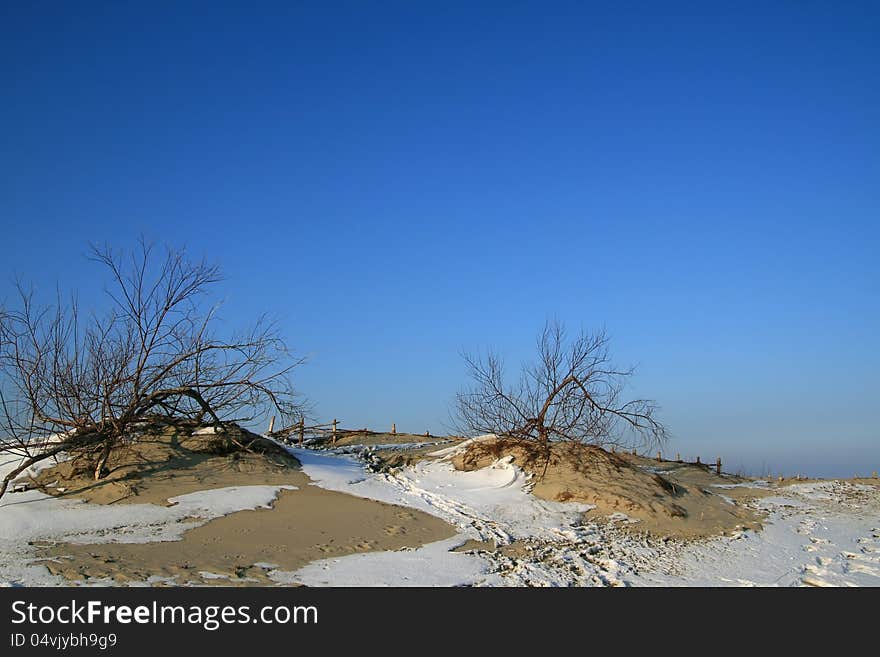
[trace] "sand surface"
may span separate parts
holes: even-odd
[[[191,435],[193,427],[185,426],[151,427],[114,451],[108,462],[109,473],[99,481],[94,480],[92,463],[87,459],[71,459],[40,471],[37,476],[30,479],[31,484],[48,494],[59,497],[73,497],[97,504],[129,504],[144,503],[167,504],[168,498],[203,490],[233,486],[265,484],[270,485],[297,484],[291,480],[302,476],[298,461],[278,446],[255,435],[232,428],[222,436],[211,433]],[[239,448],[246,443],[247,449]]]
[[[337,439],[333,440],[329,437],[321,443],[321,447],[330,448],[352,446],[378,446],[399,445],[403,446],[430,445],[438,445],[462,439],[425,434],[378,432],[366,430],[348,430],[339,433]]]
[[[541,499],[563,502],[580,502],[596,506],[586,516],[591,519],[622,514],[639,522],[628,525],[633,531],[685,538],[705,537],[760,526],[761,516],[737,502],[736,498],[749,499],[765,494],[760,489],[744,488],[719,490],[713,486],[740,482],[734,477],[720,477],[703,467],[669,462],[662,463],[630,455],[614,454],[599,448],[577,444],[558,444],[553,447],[549,461],[524,446],[504,441],[473,442],[468,449],[453,459],[456,468],[467,471],[482,468],[502,456],[513,456],[515,464],[532,474],[534,483],[532,493]]]
[[[282,491],[273,508],[238,512],[214,520],[186,532],[181,541],[156,543],[58,544],[42,548],[38,553],[50,571],[73,581],[85,581],[98,578],[111,578],[117,583],[144,581],[151,576],[173,579],[173,584],[271,585],[267,572],[273,569],[293,571],[315,560],[365,552],[412,548],[454,536],[456,531],[443,520],[419,511],[373,501],[315,487],[303,476],[292,480],[300,489]]]
[[[292,486],[295,490],[281,490],[271,508],[239,511],[205,522],[183,533],[181,540],[149,543],[78,543],[76,538],[37,546],[37,557],[51,572],[76,583],[147,583],[240,586],[298,582],[289,574],[315,561],[371,552],[416,548],[456,536],[457,528],[438,517],[416,510],[314,486],[297,459],[276,444],[248,434],[192,433],[191,428],[168,427],[149,430],[112,455],[109,476],[95,483],[90,464],[67,461],[41,471],[29,482],[49,494],[114,505],[170,504],[169,498],[208,489],[254,485]],[[638,533],[678,539],[682,547],[704,537],[741,534],[743,529],[760,529],[766,513],[754,500],[778,494],[796,480],[762,482],[714,473],[714,468],[612,452],[585,445],[555,445],[548,461],[527,447],[497,440],[462,443],[452,439],[452,464],[460,470],[478,470],[504,457],[513,457],[513,464],[531,474],[530,491],[543,501],[587,503],[596,507],[582,517],[623,531],[639,541]],[[427,445],[412,434],[351,434],[330,449],[343,452],[371,445],[369,454],[361,454],[373,470],[393,470],[425,460],[434,461],[438,443]],[[469,539],[452,552],[490,552],[511,563],[537,559],[534,545],[525,540],[499,546],[495,540]],[[857,481],[877,487],[877,478]]]
[[[31,481],[55,496],[80,498],[97,504],[170,504],[167,499],[192,492],[225,487],[269,484],[295,486],[297,490],[282,490],[271,509],[243,510],[207,522],[184,533],[182,540],[170,542],[81,544],[69,542],[41,546],[37,553],[41,563],[52,572],[76,583],[108,577],[118,584],[161,577],[168,584],[263,585],[272,583],[267,574],[273,569],[291,571],[318,559],[365,552],[415,548],[456,535],[456,530],[447,522],[421,511],[365,499],[313,486],[296,459],[281,450],[268,449],[268,453],[240,451],[218,455],[230,446],[214,436],[189,436],[188,432],[170,428],[159,433],[145,435],[112,455],[110,475],[96,483],[85,464],[68,461],[42,471]]]

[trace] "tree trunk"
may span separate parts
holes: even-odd
[[[34,464],[57,454],[66,449],[64,444],[37,455],[26,459],[17,467],[8,474],[6,476],[0,484],[0,499],[4,495],[10,482],[18,476],[22,472]]]
[[[545,476],[551,459],[551,448],[548,431],[543,426],[538,429],[540,449],[545,458],[545,462],[541,476],[541,480]]]
[[[112,443],[112,439],[106,438],[102,451],[95,468],[94,475],[94,480],[97,481],[104,477],[103,472],[106,466],[110,454]]]

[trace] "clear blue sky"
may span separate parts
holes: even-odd
[[[607,327],[619,362],[638,366],[634,393],[658,399],[674,437],[667,451],[723,457],[728,467],[845,476],[880,468],[880,350],[880,4],[875,2],[639,3],[348,3],[6,2],[0,9],[0,209],[4,298],[16,272],[50,292],[56,280],[92,295],[96,269],[83,258],[89,239],[127,246],[140,234],[206,254],[225,268],[225,320],[234,325],[267,310],[282,320],[290,344],[313,358],[299,379],[323,420],[338,416],[344,425],[442,431],[454,393],[467,381],[459,350],[494,346],[515,365],[532,354],[535,334],[548,316],[577,327]]]

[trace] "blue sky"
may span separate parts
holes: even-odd
[[[877,427],[880,295],[880,7],[875,3],[130,3],[5,3],[0,11],[0,217],[3,229],[3,298],[16,272],[51,293],[57,280],[98,304],[95,269],[83,256],[90,239],[127,247],[141,234],[207,255],[225,269],[223,320],[234,326],[268,310],[281,321],[290,344],[312,359],[299,378],[322,419],[340,418],[344,425],[442,431],[454,393],[467,382],[459,351],[495,347],[515,365],[531,356],[535,334],[549,316],[574,328],[606,327],[618,362],[638,366],[633,393],[657,399],[673,435],[668,452],[724,458],[730,469],[842,476],[880,469],[880,431]]]

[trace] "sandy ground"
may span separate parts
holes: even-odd
[[[277,445],[258,436],[232,429],[222,436],[209,432],[191,436],[192,427],[167,426],[150,428],[125,446],[114,450],[108,462],[109,474],[95,482],[91,463],[85,460],[68,460],[42,470],[34,477],[29,477],[29,483],[46,493],[58,497],[73,497],[97,504],[167,504],[168,498],[208,489],[259,484],[276,485],[295,484],[303,478],[298,462]],[[238,444],[248,444],[248,449],[239,449]]]
[[[218,454],[229,448],[212,435],[189,437],[188,432],[170,428],[160,433],[144,435],[127,447],[113,454],[110,476],[96,483],[85,465],[67,461],[46,469],[30,480],[43,491],[58,497],[74,497],[96,504],[169,504],[169,498],[197,491],[236,486],[261,485],[289,485],[297,490],[283,490],[271,508],[240,511],[210,521],[186,532],[181,540],[172,542],[79,544],[72,542],[41,545],[36,556],[51,572],[76,583],[108,578],[119,584],[157,578],[176,584],[264,585],[271,582],[266,575],[270,569],[295,570],[314,560],[357,553],[415,548],[456,535],[455,529],[443,520],[424,512],[314,487],[295,458],[280,450]]]
[[[147,434],[113,456],[109,477],[96,484],[87,465],[68,461],[38,472],[30,481],[63,503],[105,509],[101,526],[81,537],[75,533],[37,533],[26,551],[53,574],[77,584],[257,585],[276,584],[337,585],[512,585],[517,586],[678,584],[721,585],[871,585],[880,574],[877,555],[878,479],[837,482],[759,481],[714,473],[714,469],[585,447],[558,446],[547,465],[526,449],[489,440],[424,442],[422,436],[381,434],[349,435],[347,441],[322,450],[286,449],[254,436],[219,436],[171,429]],[[145,515],[166,518],[163,532],[146,532],[145,542],[131,542],[106,513],[129,521]],[[227,510],[203,517],[186,493],[202,497],[206,488],[225,503]],[[235,502],[242,494],[263,487],[262,502]],[[43,498],[34,490],[21,498],[40,505]]]
[[[721,478],[704,467],[670,462],[662,463],[630,455],[614,454],[598,448],[574,444],[554,445],[549,460],[517,444],[497,441],[473,442],[468,449],[452,459],[457,469],[468,471],[479,469],[504,456],[512,456],[515,464],[532,474],[534,482],[532,492],[538,498],[550,501],[586,503],[596,507],[586,515],[589,519],[614,517],[618,513],[640,522],[627,525],[635,531],[653,533],[657,535],[689,538],[709,536],[760,527],[761,515],[741,504],[736,503],[735,496],[753,498],[761,494],[760,489],[730,489],[719,495],[713,487],[720,483],[736,483],[739,479],[729,477]]]
[[[579,503],[548,501],[529,493],[533,482],[506,456],[479,470],[458,470],[451,461],[468,445],[456,445],[393,473],[381,472],[351,483],[357,462],[312,451],[296,450],[305,470],[319,485],[377,499],[400,500],[438,514],[458,526],[469,540],[443,555],[428,545],[418,551],[353,556],[312,563],[296,573],[298,581],[315,586],[362,586],[423,584],[493,586],[875,586],[880,582],[880,489],[877,481],[827,480],[780,486],[774,481],[717,475],[706,468],[636,457],[631,460],[649,476],[658,468],[688,486],[708,484],[708,492],[728,504],[740,506],[762,518],[760,530],[742,529],[721,535],[678,537],[643,531],[627,516],[602,519]],[[476,574],[450,557],[475,555],[489,564]],[[440,573],[458,573],[435,583],[431,576]]]
[[[214,520],[186,532],[181,541],[155,543],[57,544],[42,548],[37,554],[50,571],[72,581],[111,578],[117,583],[146,580],[150,577],[173,578],[174,584],[265,585],[273,583],[268,577],[269,570],[293,571],[315,560],[367,552],[412,548],[454,536],[456,531],[443,520],[422,512],[310,486],[303,474],[295,491],[283,490],[272,508],[238,512]]]
[[[425,434],[378,432],[366,430],[354,431],[348,430],[340,433],[336,440],[328,439],[322,442],[321,447],[332,448],[357,445],[362,446],[405,445],[410,446],[425,444],[435,445],[461,439]]]

